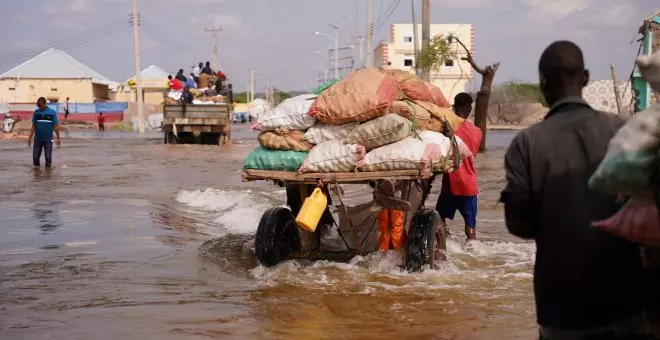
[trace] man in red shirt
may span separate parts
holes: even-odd
[[[98,123],[99,131],[105,131],[105,127],[104,125],[105,121],[105,117],[104,117],[102,112],[100,112],[98,118]]]
[[[460,167],[456,171],[443,175],[443,181],[440,195],[436,204],[436,208],[442,220],[444,229],[448,232],[446,221],[448,219],[453,220],[457,209],[465,220],[465,233],[468,240],[472,240],[476,239],[476,232],[477,200],[478,191],[476,173],[474,166],[474,157],[478,152],[482,139],[482,131],[467,120],[472,110],[473,99],[468,93],[459,93],[454,100],[454,111],[460,117],[466,119],[455,132],[455,135],[459,137],[467,145],[474,156],[464,159]]]
[[[179,79],[175,78],[174,78],[170,75],[168,76],[170,89],[173,91],[181,91],[183,88],[183,84]]]

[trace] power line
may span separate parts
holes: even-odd
[[[12,52],[0,53],[0,58],[7,58],[25,55],[26,54],[33,54],[36,52],[40,52],[49,47],[56,46],[63,44],[68,44],[90,36],[114,30],[117,26],[123,26],[127,27],[130,20],[127,16],[126,18],[117,19],[112,21],[69,37],[59,39],[36,47]]]
[[[64,50],[75,48],[108,36],[118,32],[128,27],[126,18],[122,18],[80,33],[71,37],[63,38],[33,48],[0,54],[0,64],[13,63],[24,60],[48,49],[56,47],[56,48]]]
[[[377,26],[377,27],[376,31],[380,31],[380,29],[385,25],[383,24],[387,23],[400,4],[401,2],[401,0],[396,0],[392,3],[393,5],[386,18],[380,22]]]

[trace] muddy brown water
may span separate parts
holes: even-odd
[[[37,171],[30,166],[31,154],[24,141],[0,141],[0,306],[0,338],[5,339],[441,339],[531,339],[536,333],[531,275],[535,246],[512,238],[504,226],[501,207],[495,205],[504,180],[502,155],[515,132],[490,132],[488,153],[477,158],[481,192],[479,206],[479,241],[467,244],[462,234],[462,221],[460,217],[450,225],[456,240],[449,242],[448,262],[439,263],[439,269],[412,275],[401,269],[402,254],[394,252],[355,258],[349,263],[290,261],[269,269],[258,265],[253,254],[253,234],[263,210],[284,204],[284,190],[265,183],[241,183],[239,170],[246,154],[254,147],[254,135],[243,126],[234,128],[237,144],[221,150],[213,146],[163,146],[160,134],[151,134],[141,139],[131,134],[73,133],[54,154],[54,169]],[[370,190],[365,186],[350,186],[347,191],[350,202],[363,201]],[[439,188],[438,184],[427,204],[434,204]]]

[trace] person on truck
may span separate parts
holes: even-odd
[[[465,233],[468,240],[476,240],[476,224],[478,197],[477,177],[474,165],[474,156],[462,160],[464,161],[457,170],[443,175],[441,191],[437,201],[436,208],[441,218],[442,224],[448,236],[447,219],[453,220],[457,210],[462,216],[465,222]],[[465,120],[454,133],[466,143],[473,155],[477,155],[482,138],[482,131],[467,120],[472,110],[473,98],[467,93],[459,93],[454,100],[454,110],[457,115]]]
[[[208,76],[212,76],[213,74],[213,70],[211,68],[210,63],[211,62],[207,61],[205,66],[203,68],[201,72],[203,74],[207,74]]]
[[[185,84],[186,87],[191,88],[196,88],[197,86],[194,75],[195,74],[191,73],[190,74],[187,78]]]
[[[193,73],[196,78],[199,78],[201,71],[203,67],[203,63],[201,62],[200,61],[197,67],[196,65],[193,69]]]
[[[187,79],[185,75],[182,73],[184,72],[183,69],[180,69],[177,73],[175,77],[175,78],[184,83],[188,80]]]
[[[181,91],[183,87],[183,86],[182,82],[175,78],[174,78],[170,75],[168,75],[169,84],[170,90],[175,91]]]

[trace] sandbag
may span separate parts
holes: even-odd
[[[434,144],[426,144],[420,140],[412,137],[408,137],[400,141],[373,150],[367,153],[359,169],[365,171],[415,170],[423,170],[432,167],[433,164],[437,164],[444,160],[444,159],[438,146]]]
[[[660,147],[660,105],[655,105],[631,117],[624,126],[620,128],[610,142],[605,157],[589,181],[590,188],[613,194],[642,192],[651,187],[652,178],[658,168],[658,151]]]
[[[451,105],[442,92],[437,86],[429,82],[427,82],[406,71],[394,69],[391,69],[384,72],[392,76],[396,79],[400,89],[407,98],[417,101],[429,102],[444,108],[450,108]]]
[[[303,152],[311,150],[312,146],[311,144],[303,140],[303,134],[301,131],[284,129],[285,128],[280,128],[273,131],[269,131],[263,132],[259,135],[258,140],[261,146],[268,149],[287,151],[303,151]]]
[[[304,140],[312,144],[320,144],[327,141],[336,140],[342,140],[348,136],[354,128],[355,128],[359,125],[356,122],[339,125],[334,125],[317,122],[314,126],[310,127],[305,133],[303,139]]]
[[[298,171],[302,173],[309,172],[353,172],[361,162],[366,152],[363,146],[355,144],[345,144],[340,140],[335,140],[322,143],[314,146]]]
[[[269,170],[278,171],[294,171],[298,170],[308,154],[307,152],[287,151],[281,151],[269,150],[262,147],[259,147],[249,154],[244,163],[243,169]]]
[[[645,81],[649,82],[654,91],[660,92],[660,51],[658,51],[652,55],[648,56],[642,56],[638,57],[637,62],[640,72]]]
[[[363,145],[367,151],[389,144],[396,142],[410,135],[412,131],[412,123],[406,119],[396,114],[389,114],[372,120],[371,120],[356,127],[344,140],[344,144],[356,144]]]
[[[424,128],[430,124],[431,118],[429,111],[428,111],[417,104],[411,101],[394,101],[390,108],[390,112],[397,114],[407,119],[412,122],[416,128]]]
[[[400,97],[396,82],[393,77],[372,68],[367,68],[350,74],[329,88],[322,92],[310,109],[310,114],[322,122],[329,124],[342,124],[350,122],[363,122],[387,114],[392,103]]]
[[[260,115],[258,120],[252,129],[263,131],[271,131],[280,128],[286,128],[292,130],[299,130],[303,131],[316,124],[316,118],[309,116],[308,112],[314,101],[315,95],[311,94],[305,94],[286,99],[275,108]]]
[[[650,199],[631,199],[613,216],[608,219],[603,221],[595,222],[594,226],[628,240],[634,243],[654,247],[660,247],[660,216],[656,203]]]
[[[416,101],[414,102],[428,111],[431,115],[431,119],[435,123],[427,128],[427,129],[438,132],[446,132],[446,128],[444,124],[445,119],[449,124],[454,132],[457,130],[464,120],[458,116],[449,108],[444,108],[430,102]]]

